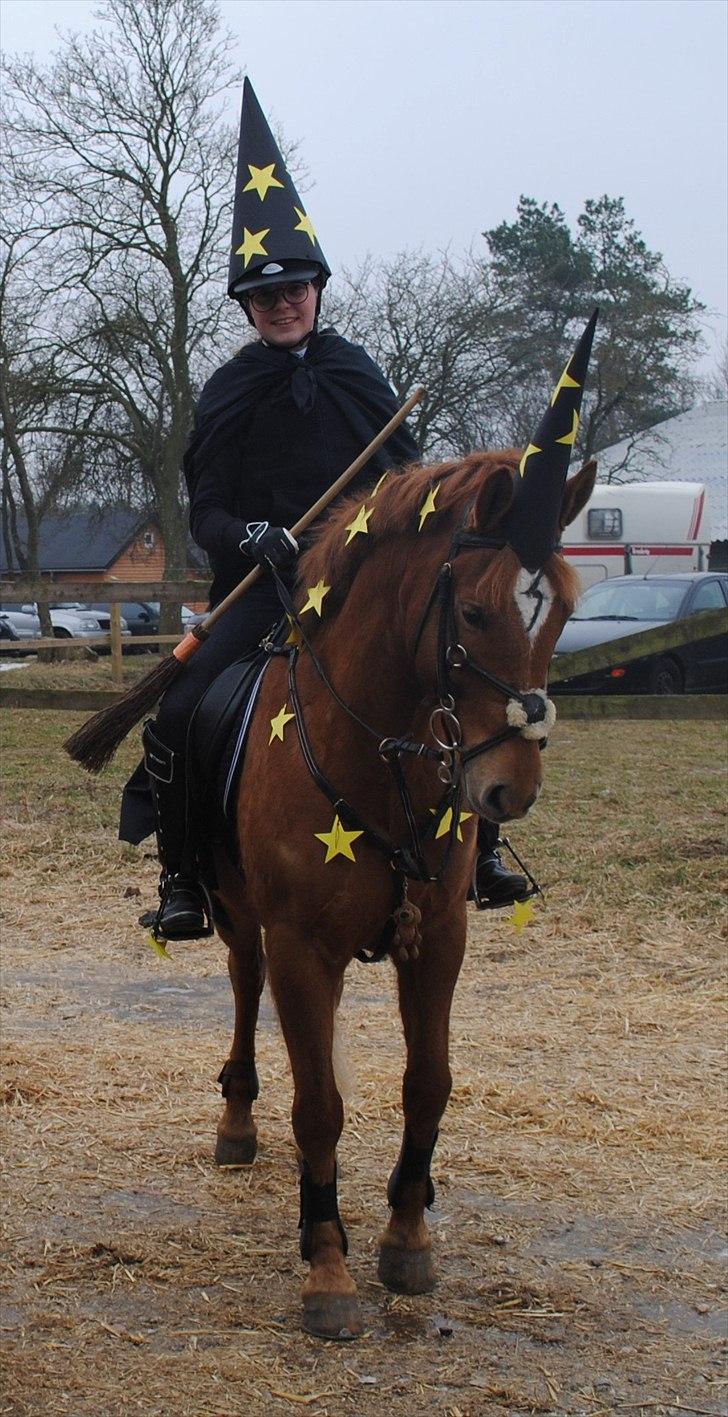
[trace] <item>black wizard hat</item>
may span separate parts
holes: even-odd
[[[320,275],[324,283],[331,274],[310,219],[285,166],[282,156],[248,78],[244,82],[233,220],[232,246],[229,269],[228,294],[234,299],[256,285],[278,284],[295,279],[310,279]]]
[[[577,436],[584,387],[598,313],[595,309],[554,390],[549,405],[521,459],[513,503],[507,515],[505,530],[508,542],[527,571],[535,571],[545,564],[558,542],[560,508],[572,450]]]

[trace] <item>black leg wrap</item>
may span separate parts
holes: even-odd
[[[338,1212],[336,1173],[333,1182],[317,1185],[312,1181],[309,1165],[305,1161],[302,1166],[300,1180],[300,1251],[302,1259],[307,1261],[311,1259],[313,1232],[312,1228],[314,1224],[331,1221],[337,1224],[342,1243],[344,1256],[348,1254],[348,1240]]]
[[[216,1081],[221,1085],[222,1097],[227,1098],[230,1089],[229,1085],[231,1080],[241,1080],[247,1083],[251,1101],[255,1101],[259,1094],[259,1082],[255,1066],[256,1065],[234,1060],[228,1060],[224,1065]]]
[[[403,1188],[407,1185],[415,1183],[426,1183],[426,1206],[431,1209],[435,1196],[434,1186],[430,1174],[430,1166],[438,1135],[436,1131],[430,1148],[418,1148],[414,1146],[405,1127],[400,1155],[388,1182],[387,1193],[388,1204],[393,1208],[401,1201]]]

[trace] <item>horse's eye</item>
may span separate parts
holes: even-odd
[[[485,624],[485,616],[483,611],[478,605],[471,603],[464,603],[461,607],[463,618],[468,625],[479,628],[483,628]]]

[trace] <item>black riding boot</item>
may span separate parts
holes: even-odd
[[[187,841],[187,788],[184,756],[169,749],[154,733],[151,722],[146,722],[142,734],[146,767],[150,782],[155,811],[158,852],[162,870],[159,887],[160,905],[150,922],[147,916],[141,917],[141,923],[150,923],[154,936],[166,940],[195,939],[212,934],[210,903],[205,887],[197,880],[196,866]]]
[[[481,818],[478,825],[477,844],[478,850],[476,858],[472,887],[469,896],[481,908],[505,907],[525,898],[529,892],[529,883],[524,875],[509,870],[503,863],[497,850],[499,835],[497,826]]]

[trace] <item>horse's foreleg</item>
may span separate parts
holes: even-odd
[[[434,1198],[430,1167],[440,1121],[450,1093],[451,1077],[448,1060],[450,1012],[453,992],[463,958],[465,929],[456,931],[451,920],[438,933],[431,925],[416,960],[398,964],[399,998],[407,1048],[407,1062],[403,1082],[404,1134],[399,1158],[388,1184],[388,1198],[391,1209],[388,1226],[380,1242],[378,1276],[389,1288],[402,1293],[428,1292],[435,1284],[431,1240],[423,1214]]]
[[[234,1033],[229,1057],[224,1064],[218,1080],[222,1087],[224,1109],[218,1124],[215,1159],[220,1166],[250,1165],[255,1158],[257,1147],[257,1130],[251,1109],[258,1094],[258,1081],[255,1065],[255,1034],[261,994],[265,978],[265,967],[259,924],[246,905],[240,881],[235,877],[237,892],[234,898],[231,892],[215,896],[215,927],[228,947],[228,968],[235,1001]],[[218,869],[223,887],[226,874]]]
[[[362,1331],[362,1322],[355,1285],[344,1262],[348,1244],[339,1216],[336,1189],[336,1148],[343,1126],[343,1103],[335,1082],[332,1058],[334,1017],[341,990],[342,972],[328,965],[296,935],[271,930],[266,941],[271,986],[290,1058],[294,1083],[292,1126],[299,1151],[300,1173],[300,1251],[311,1268],[302,1292],[304,1329],[323,1338],[353,1338]]]

